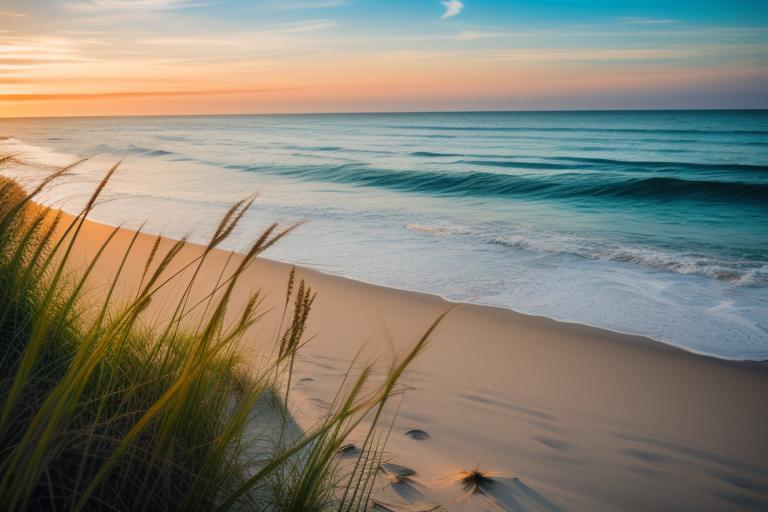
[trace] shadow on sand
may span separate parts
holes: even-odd
[[[469,489],[464,499],[470,500],[480,508],[484,510],[496,510],[508,512],[530,512],[534,511],[547,512],[562,512],[562,509],[534,489],[517,478],[503,478],[493,478],[493,479]]]

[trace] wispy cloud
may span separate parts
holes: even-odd
[[[241,94],[245,95],[253,94],[282,92],[292,90],[292,88],[253,88],[255,89],[217,90],[169,91],[126,91],[116,92],[94,93],[56,94],[0,94],[0,101],[5,102],[34,101],[69,100],[87,100],[129,98],[152,97],[195,96]]]
[[[675,19],[660,19],[656,18],[634,17],[618,17],[619,22],[623,24],[634,25],[656,25],[677,23],[679,21]]]
[[[556,48],[554,49],[519,49],[495,51],[488,52],[488,57],[511,62],[589,62],[612,61],[623,62],[637,60],[683,59],[702,55],[701,51],[694,49],[645,48],[641,49],[634,48],[618,49],[590,48]]]
[[[457,0],[446,0],[441,2],[446,9],[444,13],[441,17],[443,19],[449,18],[458,15],[464,9],[464,5],[461,1]]]
[[[469,41],[493,38],[509,37],[515,34],[507,32],[480,32],[465,30],[460,32],[460,33],[453,37],[453,39],[461,41]]]
[[[27,17],[27,14],[22,13],[18,12],[2,11],[0,11],[0,17]]]
[[[93,60],[85,51],[90,48],[107,44],[97,40],[50,36],[34,37],[20,37],[0,36],[0,68],[7,69],[26,69],[54,64],[59,64],[79,62],[87,62]]]
[[[264,5],[268,9],[276,11],[281,10],[294,10],[317,9],[321,9],[339,7],[348,4],[349,0],[272,0],[264,3]]]
[[[308,20],[287,25],[277,26],[268,32],[281,33],[299,33],[314,32],[336,27],[336,22],[325,19],[318,19],[316,20]]]
[[[169,10],[196,7],[201,7],[210,4],[199,2],[192,2],[185,0],[80,0],[68,4],[68,7],[74,10],[89,12],[114,11],[148,11]]]
[[[136,42],[142,44],[159,46],[204,47],[216,47],[227,46],[243,48],[251,50],[272,48],[276,46],[283,47],[292,43],[306,42],[300,37],[304,34],[319,32],[336,26],[336,22],[319,19],[277,26],[269,30],[226,34],[214,33],[197,36],[172,36],[141,39]]]
[[[718,49],[695,48],[691,49],[646,48],[642,49],[633,48],[615,49],[593,48],[554,48],[550,49],[530,48],[518,48],[516,49],[490,49],[479,52],[471,50],[462,51],[450,50],[406,50],[380,53],[380,59],[392,61],[423,61],[428,60],[434,63],[452,63],[458,60],[478,65],[482,63],[497,62],[524,64],[562,63],[575,62],[581,63],[620,62],[683,59],[700,56],[718,51]]]

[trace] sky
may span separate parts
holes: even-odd
[[[331,112],[699,108],[768,108],[768,0],[611,0],[0,0],[0,117],[42,116]]]

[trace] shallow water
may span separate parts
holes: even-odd
[[[524,312],[650,336],[691,350],[727,358],[768,359],[768,113],[747,111],[671,112],[635,112],[466,113],[106,118],[0,120],[1,150],[16,153],[37,166],[7,171],[34,180],[52,166],[71,162],[77,154],[92,157],[46,195],[46,201],[74,210],[110,164],[126,156],[94,219],[135,228],[147,220],[146,231],[204,240],[228,205],[255,190],[262,190],[261,198],[228,244],[242,249],[270,221],[310,220],[266,256],[389,286],[436,293],[450,299],[507,307]]]

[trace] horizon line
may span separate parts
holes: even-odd
[[[0,116],[0,120],[29,119],[54,119],[123,118],[189,117],[266,117],[273,116],[370,115],[438,114],[480,114],[503,113],[545,113],[614,112],[715,112],[719,111],[764,112],[768,112],[768,107],[753,107],[733,108],[711,107],[683,108],[601,108],[552,109],[509,109],[493,110],[489,109],[469,110],[415,110],[393,111],[338,111],[304,112],[252,113],[199,113],[177,114],[128,114],[96,115],[13,116],[9,117]]]

